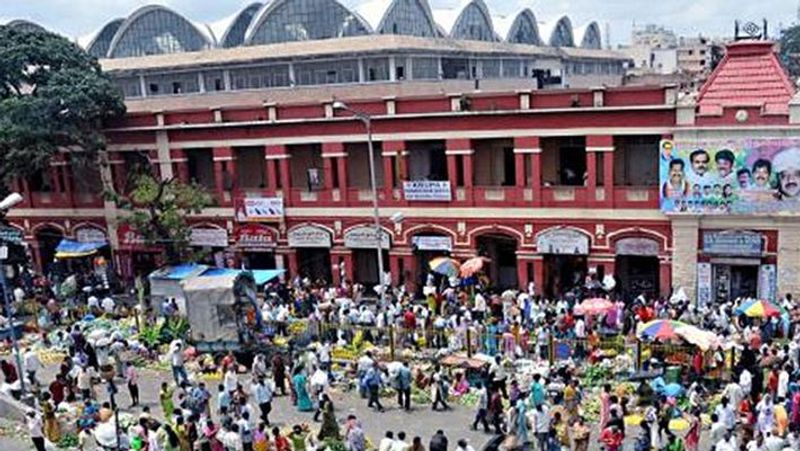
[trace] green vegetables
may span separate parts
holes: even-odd
[[[593,387],[601,385],[609,381],[612,377],[611,369],[601,366],[590,366],[586,368],[582,381],[582,385],[586,387]]]
[[[77,435],[73,434],[67,434],[62,437],[60,441],[56,444],[57,448],[62,449],[77,449],[79,444],[79,440]]]

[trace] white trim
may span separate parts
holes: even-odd
[[[538,154],[542,153],[542,149],[540,148],[520,149],[515,148],[513,151],[514,154]]]
[[[348,152],[337,152],[335,153],[325,153],[321,154],[322,159],[323,158],[345,158],[348,156]]]
[[[291,157],[291,155],[285,154],[283,155],[266,155],[265,158],[267,160],[277,160],[290,159]]]
[[[586,152],[613,152],[615,151],[615,147],[611,146],[609,147],[586,147]]]
[[[231,156],[227,156],[229,157],[214,157],[213,160],[214,162],[233,161],[235,160],[235,158]]]
[[[171,158],[168,160],[158,160],[155,162],[162,163],[181,163],[188,162],[188,158]]]
[[[463,150],[447,150],[445,151],[445,155],[472,155],[475,153],[474,149],[465,149]]]

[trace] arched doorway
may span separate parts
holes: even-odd
[[[537,237],[537,251],[543,256],[544,272],[544,282],[543,293],[550,298],[560,296],[577,287],[582,285],[588,270],[587,258],[589,251],[589,239],[587,235],[571,228],[554,228],[540,233]]]
[[[41,269],[44,274],[49,274],[54,267],[55,260],[56,248],[63,238],[63,231],[51,226],[41,227],[36,233],[35,237],[38,247],[39,261],[41,265]]]
[[[659,275],[660,263],[658,258],[660,246],[658,241],[645,237],[628,237],[619,239],[615,243],[615,276],[619,282],[619,290],[627,302],[642,294],[652,299],[659,294]]]
[[[415,264],[414,268],[416,276],[415,283],[417,296],[422,295],[423,288],[426,284],[430,268],[429,262],[435,258],[440,257],[450,256],[452,250],[453,242],[451,237],[442,233],[436,232],[422,232],[411,237],[412,250],[415,260]]]
[[[518,288],[517,267],[517,240],[509,235],[493,233],[479,236],[476,240],[478,255],[486,257],[490,260],[485,266],[485,273],[489,278],[491,286],[499,290],[512,289]]]

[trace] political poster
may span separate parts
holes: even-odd
[[[748,139],[699,142],[682,142],[662,141],[660,148],[660,197],[662,212],[669,214],[705,215],[791,213],[800,213],[800,139]]]

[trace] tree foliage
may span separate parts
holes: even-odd
[[[103,73],[96,59],[89,55],[76,44],[58,35],[42,30],[27,30],[16,27],[0,26],[0,185],[15,177],[26,177],[47,166],[54,155],[61,149],[82,149],[72,155],[71,161],[95,163],[106,143],[102,128],[104,123],[125,113],[123,98],[108,76]]]
[[[780,54],[782,62],[792,78],[800,77],[800,25],[796,25],[782,31],[780,42]]]
[[[169,264],[196,260],[197,256],[189,246],[190,230],[187,220],[187,215],[201,213],[203,209],[214,205],[214,200],[204,187],[194,183],[186,184],[174,178],[160,180],[147,173],[133,175],[132,189],[127,196],[111,192],[106,195],[116,203],[118,207],[126,212],[120,220],[129,224],[145,238],[145,245],[162,248]]]

